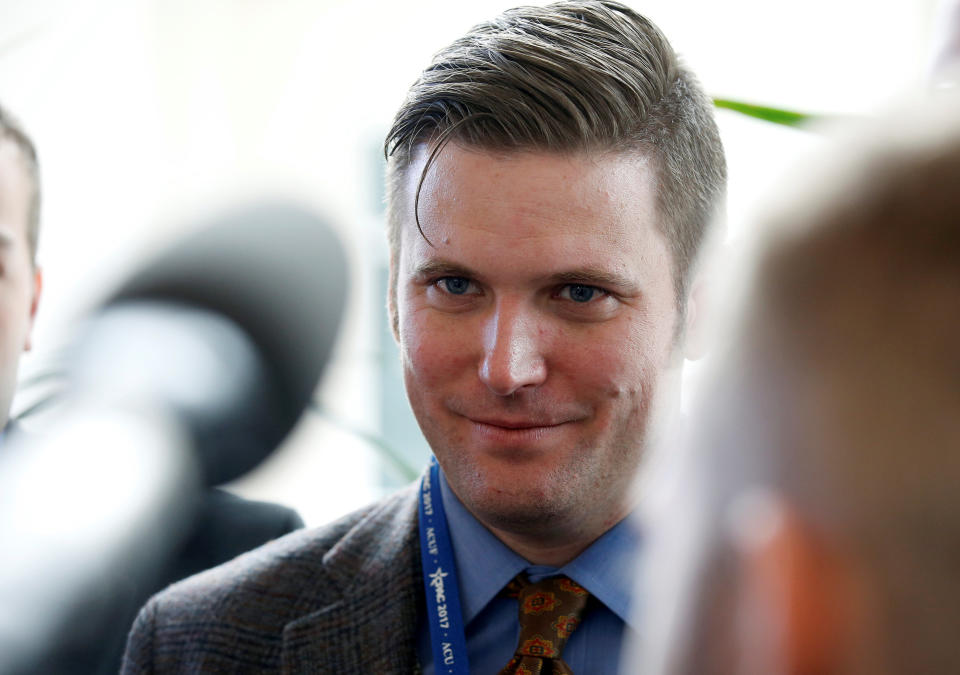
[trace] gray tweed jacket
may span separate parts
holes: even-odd
[[[141,611],[130,633],[122,673],[333,673],[339,675],[367,673],[418,673],[416,653],[417,618],[424,609],[417,526],[417,490],[415,485],[323,528],[297,531],[220,566],[177,583],[152,598]]]

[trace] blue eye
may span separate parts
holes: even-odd
[[[598,291],[598,289],[592,286],[577,284],[569,284],[566,288],[570,298],[573,302],[584,303],[589,302],[595,295]]]
[[[469,290],[470,282],[468,279],[461,277],[446,277],[438,281],[448,292],[455,295],[463,295]]]

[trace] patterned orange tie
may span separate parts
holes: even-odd
[[[511,661],[500,671],[499,675],[572,675],[571,669],[561,657],[562,651],[570,636],[577,627],[589,597],[588,591],[567,577],[551,577],[532,585],[522,573],[507,586],[507,594],[518,596],[520,631],[519,643]]]

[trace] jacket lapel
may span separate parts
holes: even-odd
[[[305,589],[306,594],[323,600],[311,606],[311,611],[286,625],[283,634],[282,673],[411,672],[418,670],[416,654],[418,617],[423,600],[417,520],[416,490],[406,490],[369,514],[324,556],[322,578],[313,589]]]

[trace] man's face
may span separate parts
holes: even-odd
[[[19,358],[22,351],[29,348],[29,339],[39,293],[39,273],[32,264],[27,235],[27,225],[32,188],[18,146],[11,141],[0,137],[0,423],[5,424],[15,389]]]
[[[630,487],[643,451],[656,395],[679,370],[674,338],[677,319],[668,247],[657,225],[654,168],[638,153],[562,155],[529,151],[502,155],[464,149],[452,142],[440,153],[423,185],[418,208],[426,242],[414,224],[412,199],[425,159],[423,152],[406,172],[407,221],[401,223],[397,292],[400,343],[407,393],[416,416],[456,495],[486,526],[520,535],[554,530],[567,536],[572,528],[595,538],[630,510]]]

